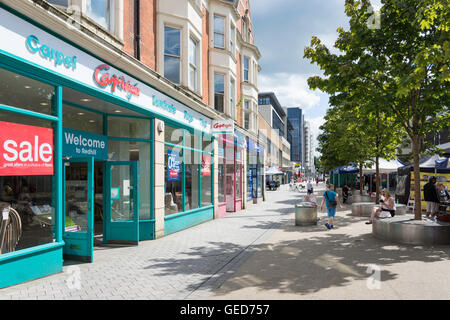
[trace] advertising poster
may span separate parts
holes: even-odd
[[[211,176],[211,156],[208,156],[202,155],[201,168],[201,175],[204,176]]]
[[[48,128],[39,127],[6,122],[0,121],[0,176],[46,175],[53,175],[54,171],[53,156],[53,130]]]
[[[422,206],[422,210],[426,210],[426,203],[424,200],[423,187],[428,181],[431,176],[435,176],[437,181],[437,183],[441,183],[445,186],[450,190],[450,174],[448,173],[435,173],[437,174],[430,172],[420,172],[420,177],[421,195],[422,203],[421,201]],[[411,186],[410,199],[413,200],[415,199],[414,180],[414,174],[415,173],[411,172]]]
[[[168,157],[167,162],[168,181],[180,181],[180,173],[181,169],[180,156],[179,152],[174,150],[168,150],[167,157]]]

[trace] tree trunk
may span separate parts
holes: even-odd
[[[363,193],[364,187],[364,183],[363,179],[364,180],[363,176],[362,172],[363,174],[363,164],[361,163],[359,164],[360,178],[360,195],[364,194]]]
[[[376,156],[376,194],[375,203],[377,203],[378,205],[380,198],[380,182],[379,165],[379,156]]]
[[[414,210],[415,220],[422,220],[422,212],[421,197],[420,174],[419,160],[420,146],[420,136],[414,135],[411,140],[412,140],[413,164],[414,162],[414,197],[415,205]]]

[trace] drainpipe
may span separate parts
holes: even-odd
[[[141,39],[140,30],[140,0],[135,0],[134,10],[135,22],[134,28],[135,40],[135,58],[139,60],[140,60],[141,56],[140,51],[140,37]]]

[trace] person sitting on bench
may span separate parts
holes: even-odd
[[[396,208],[394,199],[390,195],[387,189],[383,189],[382,192],[383,199],[381,201],[380,199],[381,206],[377,208],[375,206],[372,210],[372,213],[370,219],[366,224],[372,224],[375,217],[394,217],[395,215]]]

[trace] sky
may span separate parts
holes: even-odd
[[[344,11],[345,0],[250,0],[255,45],[259,48],[262,56],[259,62],[261,69],[258,78],[259,92],[274,92],[283,107],[300,107],[303,111],[306,120],[310,122],[313,135],[313,143],[314,151],[317,146],[316,138],[320,131],[319,128],[324,122],[323,118],[328,107],[328,95],[318,90],[314,91],[310,90],[307,84],[308,77],[322,74],[321,70],[315,65],[310,64],[309,60],[303,58],[304,48],[310,45],[312,36],[316,36],[334,53],[338,53],[338,49],[332,48],[337,36],[337,27],[348,29],[348,19]],[[381,7],[380,0],[370,0],[376,11]],[[318,155],[317,150],[314,155]]]

